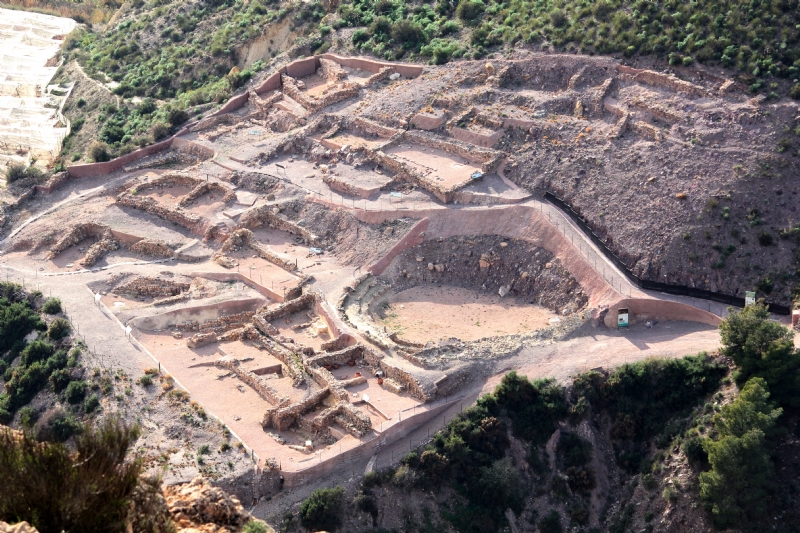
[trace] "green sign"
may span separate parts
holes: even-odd
[[[618,328],[623,327],[628,328],[629,324],[629,312],[628,308],[618,308]]]
[[[745,307],[751,306],[755,304],[756,302],[756,292],[746,291],[745,296]]]

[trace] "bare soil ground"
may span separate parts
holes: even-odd
[[[378,321],[398,334],[405,340],[422,344],[444,338],[454,337],[463,340],[473,340],[488,336],[523,334],[547,325],[553,314],[547,309],[511,299],[503,299],[497,295],[456,287],[418,286],[395,294],[387,300],[387,305],[378,312],[385,317]]]

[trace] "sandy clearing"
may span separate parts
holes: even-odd
[[[390,307],[384,310],[386,318],[376,320],[391,331],[398,332],[404,340],[421,343],[438,339],[454,337],[464,340],[476,340],[484,337],[527,333],[547,326],[553,313],[545,308],[496,295],[470,289],[448,286],[426,286],[414,287],[391,296],[387,301]]]

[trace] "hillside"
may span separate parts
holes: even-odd
[[[758,3],[601,2],[591,6],[570,2],[441,2],[431,5],[381,0],[350,3],[229,1],[175,3],[140,0],[123,6],[105,23],[111,4],[95,11],[96,25],[71,35],[65,46],[65,60],[78,60],[86,73],[122,98],[91,100],[87,108],[72,106],[69,114],[85,122],[97,119],[100,140],[110,146],[111,156],[160,139],[187,119],[203,113],[211,104],[223,102],[274,58],[289,49],[291,57],[330,50],[376,56],[382,59],[441,63],[462,58],[477,59],[513,49],[564,51],[570,53],[622,55],[633,63],[691,66],[695,62],[737,69],[739,79],[753,93],[776,98],[791,93],[800,98],[800,87],[796,80],[800,67],[800,20],[795,0]],[[88,142],[78,140],[64,149],[66,160],[88,157]],[[37,2],[39,8],[65,12],[59,2]],[[86,22],[86,15],[75,14],[76,20]]]
[[[796,387],[788,397],[767,392],[783,389],[779,382],[752,377],[747,382],[739,343],[747,340],[736,317],[723,326],[724,353],[712,357],[704,353],[680,359],[652,360],[601,372],[592,371],[575,377],[565,388],[548,379],[530,381],[513,373],[505,375],[498,387],[393,466],[369,473],[361,480],[348,480],[340,487],[315,491],[297,510],[272,506],[270,520],[281,532],[304,531],[326,528],[348,531],[442,531],[468,533],[507,531],[554,533],[569,531],[597,533],[712,531],[795,531],[800,511],[796,497],[799,468],[796,414],[789,408],[797,398]],[[752,311],[738,317],[747,322],[750,334],[763,327],[763,309],[754,323]],[[795,351],[791,373],[797,381],[799,360]]]

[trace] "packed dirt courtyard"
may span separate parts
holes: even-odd
[[[675,132],[654,123],[665,112],[624,96],[645,86],[689,95],[700,86],[679,84],[670,78],[623,76],[612,62],[576,57],[520,61],[497,67],[471,63],[455,72],[327,55],[294,61],[214,112],[191,122],[163,147],[171,154],[169,170],[162,167],[165,154],[144,150],[111,162],[71,166],[51,193],[33,197],[26,215],[11,219],[3,244],[1,265],[8,276],[61,295],[85,341],[121,364],[143,368],[156,366],[241,440],[262,477],[272,480],[256,498],[358,467],[402,440],[440,426],[447,416],[509,370],[562,379],[591,368],[608,368],[630,361],[716,349],[719,341],[716,326],[726,311],[718,304],[645,292],[632,285],[565,213],[521,185],[511,144],[574,130],[577,144],[631,135],[644,144]],[[441,78],[458,74],[457,90],[437,97]],[[618,309],[628,309],[631,329],[616,330]],[[405,116],[386,105],[390,98],[404,99]],[[560,82],[531,82],[554,68]]]

